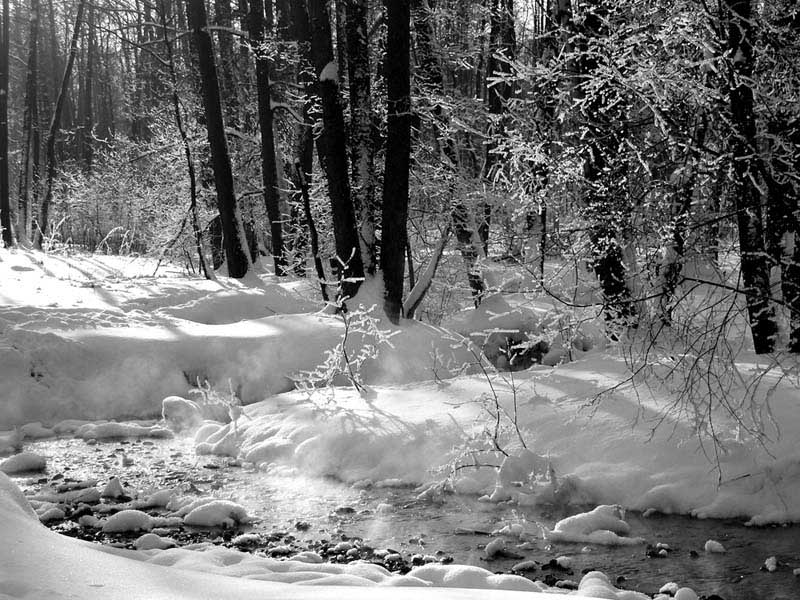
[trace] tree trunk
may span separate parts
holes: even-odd
[[[515,59],[516,43],[513,0],[492,0],[490,27],[489,55],[487,63],[487,82],[486,86],[488,99],[489,121],[488,142],[486,146],[484,173],[490,184],[494,179],[495,170],[500,162],[496,150],[499,140],[504,134],[504,116],[507,111],[507,105],[513,94],[513,84],[505,79],[512,75],[511,61]],[[478,226],[478,233],[485,252],[488,256],[488,243],[492,209],[490,203],[484,203],[482,219]],[[494,78],[505,78],[495,82]]]
[[[170,78],[171,90],[170,94],[175,122],[180,135],[187,164],[187,170],[190,186],[190,213],[193,235],[200,268],[206,279],[214,279],[214,274],[208,267],[202,243],[202,235],[197,210],[197,184],[195,168],[189,138],[186,131],[180,106],[180,101],[178,95],[178,81],[175,66],[173,44],[169,37],[167,25],[165,0],[160,0],[161,8],[161,20],[163,39],[166,52],[166,60]]]
[[[317,91],[322,109],[322,129],[317,138],[317,146],[320,162],[326,175],[331,203],[336,251],[339,264],[338,273],[342,297],[350,298],[355,295],[364,276],[354,210],[350,192],[346,136],[342,106],[340,102],[338,70],[333,51],[329,14],[324,0],[307,0],[312,42],[311,48],[317,81]]]
[[[248,30],[255,60],[259,122],[261,137],[261,156],[262,178],[267,216],[270,222],[271,242],[275,270],[275,274],[281,276],[286,274],[286,262],[284,249],[282,216],[280,212],[280,204],[273,124],[273,114],[271,103],[270,67],[265,35],[264,0],[250,0]],[[267,0],[267,12],[272,13],[272,2]]]
[[[224,237],[223,241],[229,276],[235,278],[241,278],[247,273],[250,263],[250,258],[246,251],[247,245],[244,230],[236,203],[233,179],[222,115],[219,87],[211,37],[207,28],[207,20],[204,0],[187,0],[187,9],[189,25],[194,37],[197,51],[206,125],[212,161],[217,198],[217,202]]]
[[[383,194],[381,251],[380,262],[384,280],[384,309],[389,319],[394,323],[398,322],[402,312],[405,252],[407,241],[406,227],[407,223],[411,137],[410,42],[410,0],[394,0],[387,5],[387,40],[385,69],[387,92],[387,136]]]
[[[84,74],[83,97],[83,118],[81,126],[80,146],[81,157],[86,171],[90,172],[92,167],[93,153],[93,128],[94,124],[93,105],[93,91],[95,48],[95,7],[91,3],[88,8],[87,25],[87,32],[86,69]]]
[[[724,0],[728,13],[728,47],[732,70],[729,86],[729,96],[733,134],[732,146],[733,164],[733,184],[731,190],[736,211],[741,259],[741,270],[754,349],[758,355],[774,351],[777,333],[777,326],[770,298],[769,264],[765,244],[759,192],[755,184],[757,148],[753,90],[750,86],[753,74],[755,59],[752,46],[753,36],[751,0]]]
[[[214,0],[215,18],[214,24],[226,30],[218,31],[217,35],[219,54],[219,81],[221,94],[224,100],[223,107],[226,120],[234,127],[238,126],[239,118],[239,108],[238,85],[235,68],[235,59],[233,47],[233,37],[230,31],[233,22],[230,0]]]
[[[292,153],[292,164],[289,169],[292,178],[293,190],[291,201],[292,206],[296,207],[293,211],[291,245],[295,258],[295,273],[301,276],[305,276],[306,235],[299,214],[306,214],[306,223],[310,236],[313,223],[309,210],[304,210],[306,199],[303,191],[312,177],[314,142],[310,112],[315,88],[312,73],[311,40],[310,24],[305,2],[282,0],[283,10],[289,10],[285,31],[286,39],[295,41],[297,45],[298,62],[296,69],[296,80],[298,87],[302,90],[301,109],[301,121],[295,125],[294,142]]]
[[[22,158],[19,179],[18,192],[18,218],[17,235],[19,240],[28,243],[30,239],[31,207],[36,205],[37,195],[39,160],[39,132],[38,93],[39,84],[38,77],[38,46],[40,11],[40,0],[30,0],[30,13],[29,46],[27,66],[25,96],[25,107],[23,117],[23,137]]]
[[[60,124],[62,110],[67,96],[69,83],[74,62],[76,55],[86,0],[79,0],[75,19],[75,23],[66,64],[59,91],[56,100],[46,143],[46,176],[45,193],[42,204],[40,218],[35,235],[35,247],[42,249],[43,236],[47,235],[49,211],[53,193],[53,185],[56,167],[55,162],[55,143]]]
[[[362,258],[367,273],[374,274],[376,267],[376,248],[374,206],[374,150],[373,146],[370,71],[367,18],[368,14],[368,5],[366,0],[343,0],[345,4],[348,57],[349,93],[350,98],[353,199],[358,221],[360,246]]]
[[[433,53],[433,43],[434,35],[431,23],[431,13],[423,0],[412,0],[412,15],[415,32],[415,55],[418,63],[414,74],[417,85],[424,88],[421,95],[427,92],[436,95],[444,94],[442,69]],[[479,305],[485,292],[485,286],[478,266],[479,244],[470,210],[459,198],[452,203],[451,214],[453,229],[467,274],[467,280],[471,290],[475,306]],[[448,130],[448,119],[441,106],[435,105],[433,110],[435,133],[442,146],[443,153],[455,175],[459,164],[458,152]]]
[[[13,245],[13,239],[10,196],[8,144],[8,102],[9,80],[9,36],[10,32],[9,23],[10,16],[9,11],[9,0],[3,0],[2,29],[0,33],[0,225],[3,242],[6,247]]]

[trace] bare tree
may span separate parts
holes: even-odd
[[[728,91],[732,123],[734,130],[731,146],[733,157],[733,183],[731,191],[736,212],[741,260],[741,272],[755,352],[760,354],[772,352],[776,344],[777,328],[773,307],[770,300],[769,264],[765,244],[760,195],[755,183],[757,146],[753,90],[751,86],[755,62],[753,47],[752,5],[751,0],[724,0],[728,18],[728,49],[731,60]]]
[[[394,0],[387,5],[387,39],[385,72],[387,91],[387,139],[383,194],[381,255],[380,262],[384,280],[384,308],[389,320],[398,323],[402,310],[405,254],[407,243],[407,225],[411,136],[410,41],[410,0]]]
[[[311,27],[311,47],[315,73],[317,77],[317,89],[322,111],[322,127],[316,142],[321,165],[326,175],[331,203],[336,251],[339,264],[339,276],[343,297],[354,297],[364,276],[364,271],[354,210],[350,190],[346,134],[343,112],[339,96],[339,79],[338,68],[333,51],[329,12],[325,0],[308,0],[307,8]]]
[[[273,115],[271,95],[270,63],[265,34],[266,26],[263,0],[250,0],[248,20],[248,30],[255,60],[259,124],[261,136],[261,163],[264,198],[270,226],[272,251],[276,275],[286,275],[286,261],[283,237],[283,225],[280,204],[275,142],[273,130]],[[266,7],[267,19],[271,24],[272,2],[268,0]]]
[[[56,100],[46,143],[46,176],[45,193],[42,204],[39,221],[35,235],[35,247],[42,249],[43,236],[47,234],[50,204],[51,206],[56,167],[55,146],[57,134],[60,128],[61,116],[67,94],[72,70],[76,55],[86,0],[79,0],[76,13],[74,26],[67,61]]]
[[[187,0],[187,9],[189,26],[193,33],[197,54],[207,132],[211,155],[218,206],[222,228],[224,246],[229,277],[240,278],[247,273],[251,260],[246,250],[247,246],[244,230],[236,203],[233,178],[222,114],[219,87],[211,37],[208,31],[204,0]]]
[[[11,212],[8,155],[8,102],[9,80],[9,0],[3,0],[2,29],[0,33],[0,228],[2,228],[2,236],[3,242],[6,247],[13,245],[13,233],[11,227]]]

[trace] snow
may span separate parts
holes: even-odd
[[[122,437],[163,437],[195,431],[195,453],[228,456],[261,468],[324,476],[359,485],[424,485],[420,498],[432,500],[444,490],[483,495],[488,502],[598,506],[594,510],[560,521],[546,539],[597,544],[642,543],[630,535],[620,508],[692,515],[701,518],[746,518],[753,525],[800,521],[800,414],[796,409],[797,390],[787,381],[771,380],[770,415],[780,426],[780,435],[751,436],[721,409],[714,413],[719,454],[716,462],[696,432],[692,413],[677,411],[664,390],[621,386],[598,401],[597,395],[627,379],[626,362],[604,343],[598,323],[584,323],[570,363],[558,364],[572,340],[555,343],[548,364],[509,375],[479,372],[473,347],[461,334],[523,327],[535,337],[555,319],[552,304],[511,294],[486,300],[479,311],[465,310],[439,328],[416,322],[399,327],[378,323],[392,335],[386,344],[368,332],[350,332],[347,346],[352,355],[372,342],[380,351],[362,364],[361,375],[370,388],[355,390],[344,376],[317,369],[338,346],[345,331],[343,318],[295,291],[308,288],[304,282],[279,282],[264,273],[244,281],[191,279],[167,264],[154,276],[155,263],[147,259],[89,255],[57,255],[0,248],[0,382],[0,455],[17,452],[24,438],[66,434],[88,440]],[[312,553],[281,562],[217,548],[151,550],[111,554],[46,531],[16,487],[0,475],[0,518],[4,542],[0,549],[0,590],[11,580],[14,597],[62,597],[70,591],[81,598],[146,597],[231,597],[269,593],[282,597],[334,597],[335,590],[287,587],[275,581],[354,585],[475,587],[485,590],[537,589],[540,584],[467,566],[428,564],[402,578],[359,567],[318,563]],[[161,524],[136,509],[165,505],[188,524],[218,527],[248,520],[247,512],[233,501],[209,498],[191,502],[161,489],[94,526],[147,531]],[[590,572],[579,582],[580,594],[635,599],[642,595],[615,590],[604,576]],[[42,517],[58,502],[100,497],[95,487],[40,494],[34,499]],[[500,442],[509,456],[469,445],[486,439],[487,414],[501,410]],[[541,530],[512,522],[497,535],[538,540]],[[471,597],[455,590],[451,596],[425,588],[413,592],[433,597]],[[755,371],[763,366],[745,353],[739,359]],[[208,401],[212,388],[220,400],[212,415]],[[373,597],[354,586],[348,597]],[[188,399],[199,383],[207,392]],[[25,552],[16,551],[15,540],[25,540]],[[159,564],[175,566],[166,578]],[[220,574],[244,578],[232,583]]]
[[[620,506],[614,505],[601,505],[591,511],[571,516],[557,522],[553,530],[545,532],[545,539],[555,542],[591,543],[603,545],[635,545],[645,543],[644,538],[636,538],[626,537],[630,531],[630,526],[622,520],[623,512]]]
[[[155,425],[145,426],[134,423],[103,422],[99,423],[89,423],[79,427],[75,433],[77,437],[87,440],[92,439],[96,440],[114,438],[130,438],[143,437],[164,438],[172,436],[172,432],[162,427]]]
[[[725,547],[719,542],[714,540],[707,540],[704,545],[705,552],[710,553],[725,553],[726,551]]]
[[[338,84],[338,67],[336,61],[331,61],[325,65],[319,76],[319,81],[331,81]]]
[[[8,474],[12,474],[24,472],[43,471],[46,467],[46,458],[35,453],[25,452],[14,455],[0,462],[0,471]]]
[[[213,500],[209,502],[194,508],[184,517],[184,524],[193,526],[216,527],[214,526],[232,527],[236,524],[242,523],[246,523],[251,520],[243,506],[231,501],[221,500]]]
[[[101,493],[101,498],[118,498],[126,494],[118,477],[114,477],[109,480],[104,488]]]
[[[132,509],[127,509],[116,513],[108,518],[102,526],[102,530],[107,533],[122,532],[149,531],[153,526],[153,520],[148,514],[138,510]]]
[[[156,549],[161,550],[176,547],[177,543],[172,538],[162,537],[154,533],[146,533],[135,540],[134,547],[138,550],[149,550]]]

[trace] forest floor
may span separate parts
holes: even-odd
[[[205,526],[244,524],[258,511],[244,489],[207,488],[200,496],[180,480],[132,483],[113,502],[96,497],[107,485],[111,472],[85,473],[65,488],[57,457],[59,445],[35,447],[55,438],[105,450],[121,481],[137,462],[125,465],[125,445],[108,452],[105,440],[184,439],[194,460],[276,477],[301,477],[310,482],[294,499],[317,494],[325,477],[350,490],[404,490],[403,499],[447,510],[455,498],[480,498],[487,507],[519,509],[498,526],[481,553],[490,558],[506,552],[524,562],[532,549],[550,545],[554,559],[588,549],[640,544],[641,555],[664,539],[636,540],[628,525],[608,528],[603,517],[585,516],[578,527],[529,521],[524,510],[607,505],[620,521],[621,509],[745,521],[760,526],[800,521],[800,416],[796,410],[797,388],[775,380],[770,399],[771,416],[780,426],[780,437],[750,438],[721,410],[713,415],[718,446],[697,435],[691,411],[676,410],[669,395],[645,386],[615,386],[627,378],[626,362],[599,340],[574,353],[574,361],[510,374],[483,370],[472,345],[447,329],[412,322],[396,328],[352,310],[349,317],[332,314],[319,302],[310,281],[278,281],[267,273],[240,281],[205,281],[147,259],[0,250],[0,454],[34,448],[45,464],[22,465],[46,469],[44,478],[4,465],[31,500],[20,499],[16,483],[0,480],[0,526],[3,530],[0,596],[114,598],[124,589],[129,597],[199,597],[214,588],[220,598],[263,591],[286,581],[333,585],[438,586],[436,597],[487,597],[486,590],[568,592],[528,578],[421,558],[408,574],[355,552],[341,565],[318,547],[290,548],[292,560],[218,546],[130,551],[83,544],[40,528],[34,519],[62,510],[62,523],[82,509],[86,530],[113,533],[107,522],[126,509],[134,511],[116,519],[121,531],[148,531],[169,539],[196,508]],[[509,299],[456,315],[460,328],[513,327],[515,320],[544,318],[546,303],[520,300],[504,315]],[[604,576],[590,573],[575,583],[581,596],[640,598],[648,596],[615,588]],[[775,559],[779,574],[800,567],[800,549],[789,546]],[[281,597],[340,597],[334,589],[291,586]],[[363,360],[352,383],[339,346],[346,332],[348,357]],[[177,596],[161,569],[177,566],[184,589]],[[59,570],[46,569],[50,549],[64,559]],[[359,300],[368,309],[379,295],[368,288]],[[350,586],[347,597],[370,597],[368,591]],[[392,502],[377,502],[370,510],[392,512]],[[214,573],[248,579],[234,584]],[[401,589],[380,596],[404,596]],[[472,593],[451,588],[481,589]]]

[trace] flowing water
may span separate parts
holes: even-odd
[[[47,478],[17,478],[23,490],[31,495],[54,477],[81,480],[95,477],[101,482],[117,474],[129,490],[142,491],[181,486],[192,493],[211,494],[241,502],[258,521],[251,529],[258,533],[281,535],[291,533],[302,546],[313,547],[320,542],[359,538],[374,548],[389,548],[409,559],[414,554],[435,554],[457,563],[477,565],[498,572],[507,572],[520,560],[537,560],[538,568],[525,574],[532,578],[580,581],[582,571],[596,569],[604,571],[618,586],[653,594],[668,580],[687,586],[708,597],[715,593],[725,600],[800,600],[800,578],[791,572],[800,566],[800,526],[760,528],[748,528],[737,522],[692,519],[678,516],[654,516],[647,518],[630,512],[625,516],[632,529],[631,535],[646,539],[650,544],[665,543],[670,549],[665,558],[654,557],[646,545],[621,547],[560,543],[551,545],[540,537],[519,548],[519,541],[508,540],[508,551],[514,555],[488,561],[483,547],[494,538],[489,532],[509,522],[527,522],[529,530],[538,526],[552,528],[557,520],[581,510],[573,506],[570,513],[483,503],[472,497],[449,495],[441,505],[417,501],[415,492],[408,488],[375,488],[359,490],[330,479],[310,479],[295,475],[271,474],[230,464],[228,459],[195,455],[189,440],[118,440],[90,445],[81,440],[63,438],[27,443],[25,449],[48,456]],[[727,549],[726,554],[707,554],[702,550],[707,539],[719,540]],[[549,562],[560,555],[572,558],[570,572],[554,568]],[[765,559],[776,555],[780,567],[773,573],[761,569]]]

